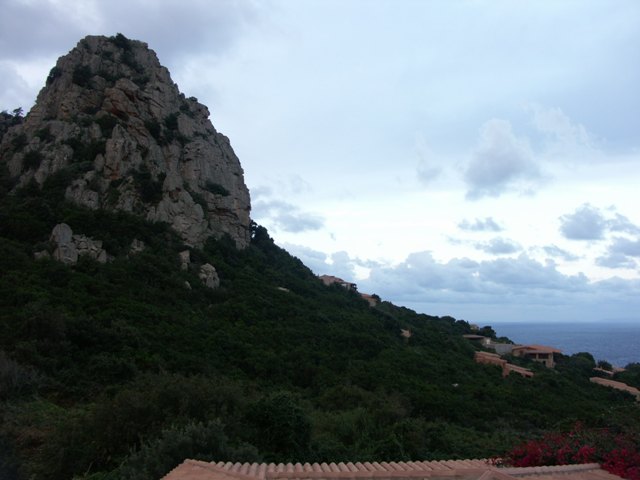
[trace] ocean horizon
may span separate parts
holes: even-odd
[[[540,344],[554,347],[559,349],[566,355],[570,355],[580,352],[587,352],[592,354],[597,361],[604,360],[615,366],[623,367],[631,363],[640,363],[640,321],[633,321],[566,322],[495,322],[491,325],[498,337],[504,336],[519,344]]]

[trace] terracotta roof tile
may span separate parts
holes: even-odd
[[[596,464],[517,468],[495,468],[485,460],[464,460],[389,462],[322,463],[270,464],[219,462],[206,462],[187,460],[163,478],[166,480],[267,480],[271,479],[310,480],[343,480],[347,479],[378,480],[404,479],[409,480],[435,480],[439,479],[468,480],[619,480],[619,478],[604,471]]]

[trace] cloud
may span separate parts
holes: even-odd
[[[497,255],[511,254],[521,250],[522,248],[519,244],[510,240],[500,237],[496,237],[487,242],[479,242],[474,245],[476,249],[492,254]]]
[[[640,306],[637,296],[640,280],[610,279],[592,283],[584,274],[567,275],[560,272],[553,261],[542,263],[523,253],[517,257],[478,261],[467,258],[454,258],[446,262],[438,262],[429,251],[413,252],[397,265],[358,259],[343,251],[329,254],[297,245],[286,244],[285,248],[299,258],[317,274],[329,273],[351,281],[357,280],[359,291],[379,294],[383,299],[427,313],[453,316],[477,321],[516,320],[538,321],[544,318],[572,320],[581,319],[598,319],[604,305],[608,305],[608,310],[624,318],[626,312],[636,311]],[[366,278],[357,279],[356,272],[363,268],[369,272]]]
[[[203,0],[185,0],[178,2],[151,2],[147,0],[113,0],[109,1],[91,0],[70,2],[53,0],[23,1],[11,0],[3,3],[0,18],[0,61],[11,63],[18,78],[0,79],[0,100],[11,105],[31,106],[38,88],[43,87],[47,72],[54,66],[57,58],[67,53],[86,35],[114,35],[119,32],[132,39],[144,41],[157,53],[161,63],[180,79],[180,83],[190,83],[201,75],[207,66],[224,56],[239,44],[239,40],[245,38],[247,31],[272,18],[269,9],[271,2],[241,2],[234,0],[217,0],[214,6]],[[30,89],[12,94],[4,89],[22,84],[28,84]],[[0,68],[4,77],[6,66]],[[194,66],[194,72],[190,72],[188,66]]]
[[[474,222],[470,222],[466,219],[459,223],[458,227],[462,230],[478,232],[498,232],[504,230],[495,222],[492,217],[485,217],[484,221],[483,219],[476,218]]]
[[[548,255],[554,257],[561,258],[566,261],[574,261],[579,259],[580,257],[569,252],[555,245],[550,245],[541,248]]]
[[[587,150],[593,150],[595,143],[591,135],[583,125],[574,123],[560,108],[546,107],[536,104],[532,104],[529,109],[533,112],[533,125],[549,139],[553,143],[547,147],[553,150],[574,151],[578,149]]]
[[[560,230],[565,238],[573,240],[602,240],[608,232],[624,233],[633,235],[640,234],[640,227],[634,224],[625,216],[618,213],[612,218],[607,218],[601,210],[586,203],[576,209],[574,213],[560,216]],[[620,238],[618,242],[622,245],[624,239]]]
[[[615,252],[609,252],[607,255],[596,258],[595,263],[599,266],[614,269],[634,269],[637,265],[634,259],[631,258],[624,254]]]
[[[588,204],[584,204],[577,208],[573,214],[564,215],[560,217],[561,224],[560,229],[561,233],[568,239],[575,240],[599,240],[603,238],[607,227],[607,223],[604,217],[598,209]]]
[[[30,89],[27,83],[17,70],[14,62],[0,61],[0,110],[11,110],[23,105],[21,99],[29,97]]]
[[[541,175],[538,168],[533,159],[533,155],[527,141],[516,137],[512,131],[510,122],[498,119],[492,119],[484,124],[481,130],[480,143],[475,152],[464,173],[464,179],[468,188],[466,195],[467,199],[474,200],[487,196],[496,197],[512,189],[526,191],[531,188],[531,184],[537,182]]]
[[[442,173],[442,168],[435,165],[433,152],[429,147],[425,139],[422,135],[417,135],[415,143],[415,151],[419,160],[417,168],[417,177],[421,184],[428,185],[438,178]]]
[[[298,233],[308,231],[321,230],[324,226],[324,219],[322,216],[302,211],[296,206],[290,203],[277,200],[259,200],[252,203],[252,217],[259,223],[264,223],[273,230],[277,231],[279,230],[292,233]]]
[[[234,41],[239,38],[246,26],[256,21],[260,16],[261,9],[256,2],[240,2],[233,0],[217,0],[214,8],[209,2],[201,0],[184,0],[180,2],[151,2],[144,0],[113,0],[106,2],[91,0],[80,2],[61,2],[49,0],[34,2],[9,1],[3,7],[3,14],[0,23],[2,38],[0,42],[0,55],[5,58],[22,59],[45,54],[58,53],[60,48],[71,49],[79,39],[88,34],[114,35],[119,31],[129,38],[147,41],[152,49],[162,50],[163,57],[175,58],[186,53],[220,53],[227,50]]]
[[[640,227],[634,224],[626,217],[620,214],[616,213],[615,218],[611,219],[607,221],[607,225],[610,231],[614,232],[618,232],[632,234],[640,234]]]
[[[609,248],[612,253],[616,253],[633,257],[640,257],[640,240],[631,240],[627,238],[621,237],[616,237],[613,242]]]

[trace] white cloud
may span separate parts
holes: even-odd
[[[545,107],[534,103],[530,108],[533,114],[533,125],[547,137],[548,144],[547,148],[557,152],[569,152],[589,150],[593,150],[595,143],[591,135],[583,125],[575,123],[558,107]]]
[[[566,261],[574,261],[579,259],[579,256],[575,255],[570,252],[555,245],[549,245],[541,248],[548,255],[555,257],[560,258]]]
[[[474,244],[477,249],[493,255],[502,255],[515,253],[521,250],[522,248],[519,244],[510,240],[501,237],[497,237],[492,239],[487,242],[478,242]]]
[[[325,220],[322,216],[307,212],[301,211],[296,205],[278,200],[259,200],[252,203],[252,218],[258,223],[263,224],[276,231],[283,231],[293,233],[298,233],[311,230],[319,230],[323,228]]]
[[[636,261],[623,253],[610,251],[607,255],[602,256],[598,257],[595,261],[596,265],[612,269],[635,269],[637,265]]]
[[[640,257],[640,240],[631,240],[627,238],[622,237],[614,238],[613,242],[610,247],[611,252],[633,257]]]
[[[491,217],[485,217],[484,219],[476,218],[474,222],[471,222],[466,219],[459,223],[458,222],[458,226],[461,230],[477,232],[498,232],[503,230],[501,226]]]
[[[541,175],[539,169],[534,160],[532,151],[526,139],[518,138],[513,132],[509,121],[497,119],[492,119],[484,124],[481,129],[480,142],[464,173],[464,179],[468,187],[466,198],[473,200],[488,196],[496,197],[510,190],[527,191],[538,181]]]
[[[561,233],[567,238],[573,240],[599,240],[603,238],[607,225],[604,217],[598,209],[588,204],[584,204],[573,213],[560,217],[561,224],[560,229]]]

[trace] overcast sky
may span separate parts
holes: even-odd
[[[210,108],[213,126],[228,136],[243,166],[252,198],[252,218],[268,228],[277,243],[299,258],[317,274],[330,273],[358,283],[360,290],[429,314],[448,315],[474,322],[640,319],[640,61],[640,3],[636,0],[519,1],[297,0],[249,1],[215,0],[0,0],[0,109],[30,108],[53,63],[87,34],[123,35],[148,42],[186,96],[195,96]]]

